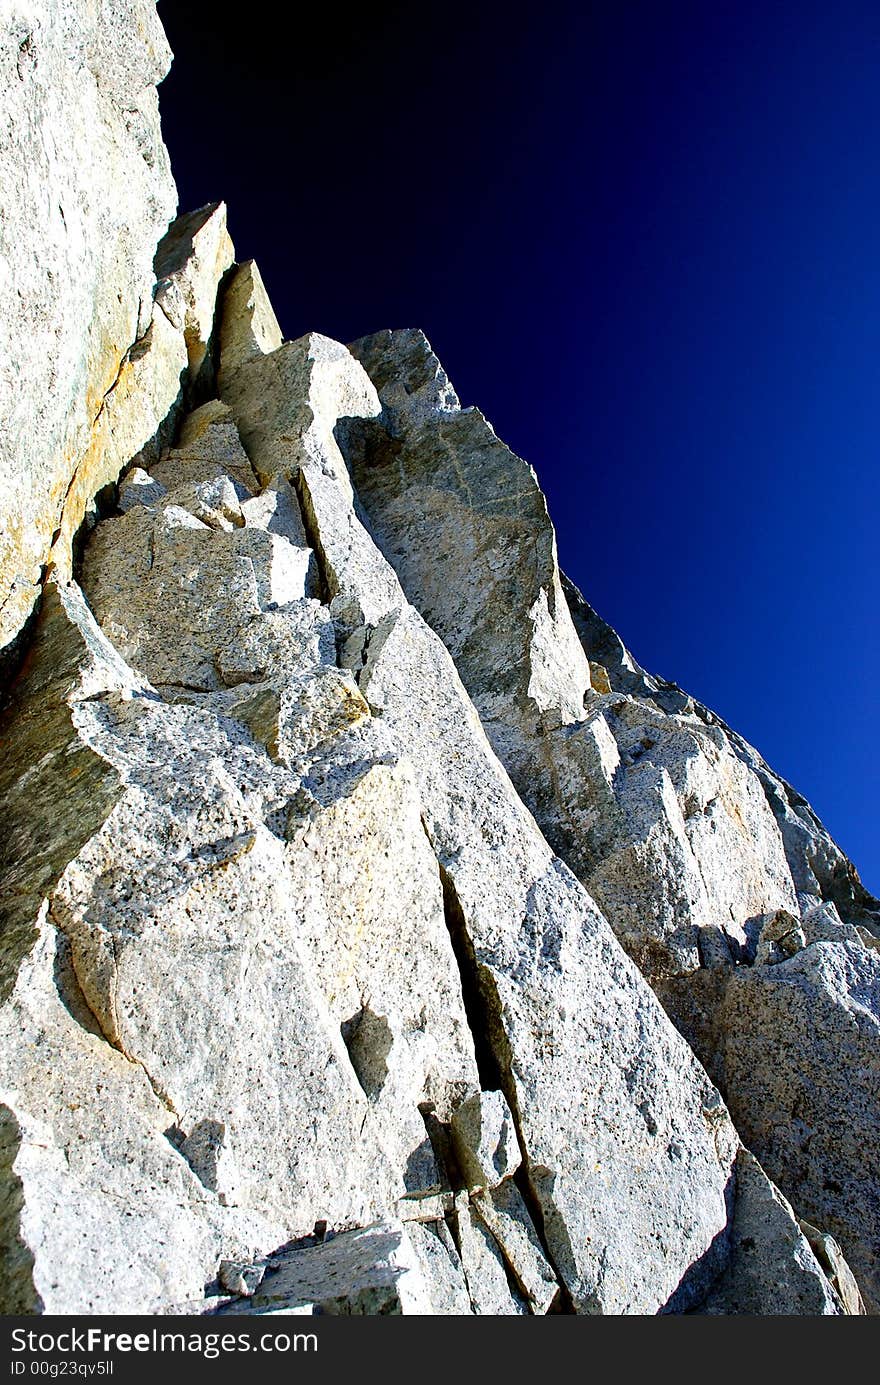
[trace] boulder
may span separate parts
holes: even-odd
[[[718,1048],[728,1103],[743,1137],[801,1216],[833,1237],[854,1272],[869,1312],[880,1309],[880,1198],[878,1091],[880,1087],[880,954],[860,943],[818,941],[774,965],[738,968],[727,986],[718,1028]]]
[[[451,1123],[452,1138],[459,1168],[469,1188],[493,1188],[515,1172],[522,1162],[513,1116],[502,1091],[480,1091],[465,1099],[454,1112]]]
[[[839,1300],[784,1198],[774,1187],[752,1155],[741,1150],[736,1163],[736,1202],[731,1234],[731,1253],[728,1267],[701,1310],[707,1314],[764,1315],[838,1315],[841,1311]]]
[[[230,1304],[232,1311],[259,1314],[302,1312],[336,1316],[432,1314],[432,1306],[419,1260],[406,1231],[398,1224],[380,1222],[333,1237],[314,1246],[291,1250],[272,1259],[257,1284],[247,1295],[246,1302]],[[239,1271],[240,1279],[248,1272]]]

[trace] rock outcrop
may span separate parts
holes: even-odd
[[[557,568],[553,530],[533,470],[502,444],[478,410],[461,410],[442,368],[421,333],[385,331],[351,346],[380,390],[384,410],[379,419],[346,425],[345,451],[370,530],[400,576],[405,591],[450,650],[496,752],[551,845],[585,885],[726,1097],[742,1136],[803,1214],[833,1233],[863,1276],[866,1298],[877,1307],[879,1227],[876,1116],[880,908],[804,801],[742,739],[676,686],[648,675]]]
[[[718,1313],[836,1315],[880,1308],[877,1034],[880,1017],[879,907],[804,803],[743,741],[679,689],[647,674],[559,571],[554,533],[534,472],[503,445],[479,411],[464,408],[421,332],[383,332],[348,347],[315,333],[286,342],[254,262],[236,265],[221,203],[174,221],[152,87],[167,59],[151,5],[108,3],[95,21],[111,60],[87,26],[63,57],[67,6],[32,23],[47,89],[21,82],[26,119],[53,129],[55,93],[79,61],[96,67],[102,117],[90,136],[100,144],[139,80],[141,169],[122,192],[91,187],[144,243],[112,270],[114,240],[63,264],[46,317],[60,310],[70,374],[47,413],[37,414],[38,374],[18,405],[33,434],[8,473],[21,481],[1,509],[13,538],[5,632],[20,645],[0,724],[0,1252],[3,1311],[486,1315]],[[96,325],[112,320],[119,379],[95,412]],[[73,118],[51,175],[75,193],[82,131]],[[22,1],[3,41],[30,62]],[[8,328],[24,363],[32,317]],[[45,566],[35,620],[21,631]]]
[[[100,0],[86,5],[10,0],[0,17],[0,109],[0,413],[4,424],[0,437],[0,649],[18,633],[38,598],[39,584],[53,548],[63,567],[70,540],[93,497],[156,432],[179,389],[180,366],[167,339],[166,323],[153,312],[153,253],[176,207],[176,194],[160,130],[156,86],[168,69],[171,55],[152,0]],[[119,431],[119,414],[133,405],[141,418]]]

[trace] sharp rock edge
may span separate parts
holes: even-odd
[[[553,528],[535,475],[458,396],[420,331],[379,332],[348,347],[315,333],[286,342],[254,262],[235,264],[222,203],[178,218],[154,93],[170,57],[149,0],[39,6],[14,0],[0,34],[12,145],[0,151],[4,172],[32,152],[37,173],[4,198],[3,251],[14,268],[0,387],[4,401],[2,605],[10,682],[2,716],[0,1254],[7,1313],[645,1314],[848,1314],[878,1310],[880,908],[803,800],[743,740],[680,689],[646,673],[559,570]],[[45,187],[60,208],[48,235],[40,208]]]

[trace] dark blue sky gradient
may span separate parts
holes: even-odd
[[[718,711],[806,795],[875,893],[880,887],[876,792],[880,771],[877,533],[880,327],[880,6],[805,0],[550,4],[519,13],[511,4],[328,6],[317,16],[298,4],[225,7],[168,0],[159,8],[178,58],[160,96],[183,209],[224,196],[238,253],[258,260],[287,336],[315,329],[345,341],[384,326],[422,326],[466,403],[478,403],[506,441],[534,464],[551,505],[563,566],[649,669],[675,680]]]

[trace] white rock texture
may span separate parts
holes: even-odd
[[[0,435],[0,648],[15,636],[35,604],[41,574],[59,527],[78,528],[85,504],[154,433],[179,389],[179,367],[165,344],[156,342],[163,326],[152,323],[153,253],[176,209],[176,193],[160,131],[156,88],[172,58],[152,0],[49,0],[6,0],[0,11],[0,410],[4,425]],[[120,392],[140,396],[143,435],[110,473],[91,479],[116,420],[103,417],[110,402],[116,415]],[[151,411],[148,386],[130,377],[157,370],[137,365],[143,353],[153,357],[158,344],[161,356],[161,404]]]
[[[479,1054],[485,1081],[503,1088],[520,1121],[520,1134],[547,1240],[567,1292],[584,1311],[656,1311],[727,1224],[724,1194],[736,1143],[729,1125],[727,1142],[717,1137],[711,1089],[581,887],[550,852],[491,751],[446,650],[406,600],[394,575],[356,516],[347,474],[332,431],[338,417],[378,412],[378,402],[363,371],[333,343],[313,336],[241,366],[225,389],[255,470],[266,483],[283,468],[293,474],[343,652],[374,715],[414,765],[426,833],[442,867],[446,908],[475,1028],[486,1051]]]
[[[398,1223],[380,1222],[313,1245],[289,1251],[270,1260],[253,1292],[247,1294],[246,1312],[262,1315],[295,1312],[339,1316],[432,1315],[436,1312],[411,1235]],[[228,1307],[238,1314],[244,1305],[233,1302]]]
[[[830,1315],[880,1308],[877,1037],[880,996],[877,906],[807,806],[742,740],[680,690],[647,674],[559,571],[553,530],[535,475],[457,395],[421,332],[384,332],[348,347],[315,333],[285,342],[255,263],[236,265],[221,203],[169,222],[174,194],[158,134],[154,86],[169,58],[150,3],[11,3],[2,12],[7,92],[22,155],[40,139],[51,152],[4,206],[0,234],[20,238],[5,330],[19,448],[0,503],[8,545],[4,639],[17,635],[17,664],[0,716],[0,1302],[4,1313],[495,1315],[704,1313]],[[78,239],[36,241],[35,209],[57,196]],[[40,265],[53,270],[40,294],[15,294]],[[58,325],[53,381],[44,355],[49,321]]]
[[[803,1231],[795,1222],[790,1207],[764,1173],[757,1161],[745,1150],[737,1158],[737,1201],[733,1221],[731,1254],[728,1267],[710,1293],[701,1311],[708,1314],[761,1315],[773,1310],[767,1306],[777,1296],[775,1315],[840,1315],[844,1305],[823,1272]]]
[[[552,528],[533,470],[502,445],[480,413],[461,409],[425,337],[408,330],[365,338],[351,347],[379,389],[383,410],[378,419],[348,423],[340,435],[367,524],[411,600],[449,648],[490,740],[549,842],[583,882],[729,1101],[739,1132],[801,1213],[838,1239],[871,1305],[878,1306],[877,1093],[872,1049],[880,1012],[875,979],[880,908],[805,802],[741,738],[677,687],[647,674],[557,568]],[[803,1008],[795,1025],[788,1013]]]
[[[451,1124],[451,1137],[459,1168],[468,1187],[475,1189],[492,1189],[517,1171],[521,1163],[521,1155],[513,1116],[502,1091],[481,1091],[475,1093],[460,1104],[453,1113]]]

